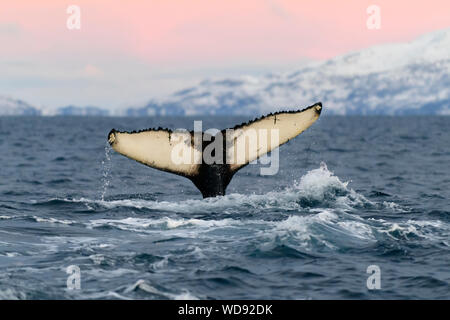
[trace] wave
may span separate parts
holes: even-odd
[[[15,289],[11,288],[5,288],[7,289],[0,290],[0,300],[25,300],[27,297],[26,293],[22,291],[19,291]]]
[[[188,219],[174,219],[166,217],[159,219],[150,219],[129,217],[122,219],[103,219],[91,220],[88,225],[88,227],[95,228],[109,226],[114,226],[123,230],[130,230],[134,231],[140,229],[155,229],[159,230],[164,229],[175,229],[181,227],[186,227],[193,226],[201,228],[222,227],[229,226],[240,223],[240,221],[232,219],[214,220]]]
[[[76,221],[68,220],[64,220],[53,218],[54,217],[46,218],[36,216],[32,216],[32,219],[37,222],[41,222],[62,224],[67,225],[74,224],[78,223]]]
[[[43,202],[36,202],[35,205],[63,205],[69,203],[80,203],[90,206],[94,205],[107,209],[123,208],[146,209],[152,211],[191,214],[201,214],[220,213],[225,214],[258,213],[275,209],[281,211],[299,211],[303,209],[320,208],[332,208],[344,210],[352,210],[361,208],[382,206],[388,209],[402,211],[401,207],[393,203],[386,202],[382,204],[375,203],[348,187],[348,182],[343,182],[328,169],[325,163],[321,163],[320,168],[309,171],[291,186],[279,191],[273,191],[263,194],[255,194],[245,195],[236,193],[207,199],[192,199],[172,202],[134,198],[113,200],[80,198],[76,199],[53,199]],[[95,208],[89,207],[94,212]]]
[[[210,237],[209,232],[214,231],[214,237],[232,233],[237,239],[253,234],[263,246],[257,250],[284,245],[289,246],[296,250],[319,248],[335,250],[346,248],[358,248],[364,246],[370,246],[379,241],[425,239],[448,244],[449,224],[441,221],[413,220],[391,222],[380,219],[366,218],[360,213],[365,210],[374,211],[381,209],[386,212],[402,214],[409,210],[393,202],[384,201],[380,203],[371,201],[349,187],[349,182],[343,182],[328,169],[325,163],[321,163],[319,168],[309,171],[291,186],[281,191],[273,191],[260,195],[231,194],[224,196],[199,200],[188,200],[172,202],[132,198],[119,200],[91,199],[84,198],[74,199],[51,199],[46,202],[36,202],[37,205],[65,206],[72,204],[89,206],[93,218],[81,223],[89,229],[110,228],[127,232],[136,232],[145,234],[158,233],[164,230],[167,237],[182,238]],[[109,209],[128,208],[149,210],[151,214],[121,218],[109,217],[95,218],[95,212],[107,213]],[[32,216],[35,221],[41,223],[57,223],[69,225],[77,223],[72,220]]]
[[[113,228],[121,231],[160,235],[164,230],[164,237],[173,238],[217,239],[231,237],[238,243],[245,243],[250,239],[255,245],[254,249],[264,252],[275,250],[278,245],[286,246],[301,253],[305,250],[339,250],[349,248],[358,248],[369,247],[381,242],[392,242],[403,241],[407,243],[413,240],[426,240],[432,243],[438,243],[448,246],[447,240],[450,229],[448,224],[439,221],[409,220],[402,222],[388,222],[383,220],[365,219],[353,214],[333,212],[332,210],[322,210],[313,214],[303,215],[290,215],[280,221],[271,221],[259,219],[231,219],[209,220],[182,218],[171,218],[165,217],[158,219],[145,218],[97,219],[89,222],[88,228]]]
[[[150,294],[167,299],[180,300],[199,300],[199,298],[193,295],[187,290],[183,290],[182,292],[175,294],[160,290],[152,286],[142,279],[140,279],[135,283],[124,290],[124,293],[128,293],[140,290],[146,293]]]
[[[84,299],[106,299],[110,298],[122,300],[129,300],[136,299],[136,294],[141,295],[147,298],[149,296],[155,299],[187,300],[199,300],[199,298],[191,293],[188,289],[184,289],[177,293],[169,292],[169,290],[163,289],[159,289],[149,284],[145,279],[139,279],[134,283],[130,285],[120,287],[114,290],[110,290],[102,292],[91,294],[85,294],[81,297]],[[67,292],[72,294],[74,292]]]
[[[382,226],[378,228],[379,232],[385,234],[395,240],[404,240],[409,241],[417,239],[425,239],[434,242],[439,242],[448,247],[450,246],[448,239],[450,232],[450,224],[444,222],[439,220],[412,220],[410,219],[404,222],[393,223],[384,221],[380,221]]]

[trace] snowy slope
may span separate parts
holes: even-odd
[[[285,73],[276,73],[261,77],[241,76],[243,77],[204,80],[196,86],[178,91],[164,98],[150,101],[147,105],[117,110],[107,110],[95,107],[68,106],[54,109],[36,108],[20,100],[0,96],[0,115],[127,115],[131,116],[160,115],[236,114],[254,115],[285,109],[293,109],[310,105],[321,100],[324,105],[324,113],[333,114],[450,114],[450,29],[444,29],[424,35],[410,42],[387,44],[349,53],[323,62],[313,62],[300,69]]]
[[[381,45],[344,55],[319,63],[314,63],[294,72],[281,74],[274,74],[259,78],[251,77],[244,77],[215,80],[205,80],[195,87],[179,91],[164,99],[151,101],[144,107],[127,109],[127,115],[180,114],[258,114],[285,108],[292,108],[309,105],[317,101],[323,101],[326,113],[344,114],[450,114],[450,28],[427,34],[411,42]]]
[[[87,106],[83,107],[70,105],[71,106],[62,107],[58,108],[55,112],[55,115],[68,115],[87,116],[108,116],[109,114],[108,110],[93,106]]]
[[[10,97],[4,96],[0,96],[0,115],[39,115],[41,111],[36,108],[21,100],[14,99]]]

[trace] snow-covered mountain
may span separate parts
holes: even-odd
[[[36,108],[22,101],[0,96],[0,115],[126,115],[130,116],[163,115],[236,114],[252,115],[307,106],[319,101],[324,103],[324,113],[333,114],[450,114],[450,29],[444,29],[424,35],[413,41],[405,43],[385,44],[350,53],[325,61],[311,63],[300,69],[284,73],[276,73],[260,77],[244,76],[233,78],[203,80],[196,86],[178,91],[161,99],[150,100],[146,105],[117,110],[107,110],[95,107],[82,107],[70,106],[54,109]]]
[[[18,115],[36,115],[51,116],[60,115],[95,116],[106,116],[111,115],[108,110],[93,106],[87,106],[83,107],[70,105],[70,106],[61,107],[57,108],[39,108],[31,105],[24,101],[5,96],[0,96],[0,115],[7,115],[11,116]]]
[[[10,97],[4,96],[0,96],[0,115],[40,115],[41,111],[38,109],[21,100],[14,99]]]
[[[175,114],[179,115],[212,114],[260,114],[285,108],[289,109],[309,105],[317,101],[324,102],[324,112],[338,114],[450,114],[450,28],[427,34],[411,42],[380,45],[334,58],[327,61],[313,63],[293,72],[268,75],[260,78],[247,76],[215,80],[205,80],[197,86],[179,91],[163,99],[151,101],[143,107],[127,109],[126,114],[133,115]]]
[[[93,106],[87,106],[83,107],[70,105],[71,106],[62,107],[58,108],[54,113],[56,115],[67,115],[88,116],[107,116],[111,114],[108,110]]]

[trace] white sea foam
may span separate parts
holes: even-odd
[[[96,269],[87,270],[83,270],[84,274],[92,276],[98,279],[113,278],[121,277],[126,275],[139,273],[137,270],[125,268],[120,268],[112,270],[105,270],[98,268],[94,268]]]
[[[383,205],[384,207],[392,210],[395,212],[399,212],[401,213],[408,212],[412,209],[401,206],[398,204],[394,202],[383,201]]]
[[[167,267],[168,263],[168,258],[167,256],[162,259],[162,260],[152,263],[150,267],[154,270],[158,270],[165,269]]]
[[[249,210],[257,211],[274,209],[291,210],[302,210],[302,203],[315,202],[319,205],[321,204],[326,207],[333,206],[346,210],[350,210],[356,206],[367,204],[374,205],[374,203],[370,201],[350,188],[348,188],[348,182],[343,182],[328,169],[325,163],[321,162],[320,168],[312,170],[301,177],[300,181],[282,191],[274,191],[259,195],[254,194],[250,195],[234,194],[199,200],[193,199],[175,202],[138,199],[108,200],[94,200],[85,198],[75,199],[64,199],[64,201],[75,202],[81,202],[87,204],[96,204],[110,209],[120,207],[127,207],[139,209],[144,209],[157,210],[163,212],[186,213],[204,213],[219,212],[232,214],[241,212],[243,207]]]
[[[277,237],[293,239],[301,246],[309,247],[313,244],[321,243],[330,248],[370,244],[378,239],[376,235],[383,234],[391,238],[406,238],[410,235],[425,237],[430,233],[427,229],[439,227],[422,222],[414,221],[392,223],[379,219],[365,219],[358,214],[361,206],[383,207],[401,213],[403,208],[393,202],[373,203],[350,188],[347,182],[343,182],[328,169],[325,163],[321,163],[320,167],[306,173],[293,186],[281,191],[274,191],[261,195],[251,195],[231,194],[226,196],[199,200],[188,200],[175,202],[134,199],[115,200],[65,199],[65,201],[93,204],[109,208],[123,207],[144,208],[183,215],[187,213],[213,213],[230,214],[230,218],[212,219],[199,219],[173,216],[157,218],[131,217],[115,219],[94,219],[85,223],[88,228],[95,228],[109,226],[122,230],[143,233],[158,233],[164,229],[166,235],[186,238],[205,237],[218,237],[221,233],[207,234],[212,230],[236,228],[235,235],[244,237],[250,233],[264,241],[270,241]],[[270,220],[273,209],[290,214],[283,219],[275,221]],[[58,220],[51,218],[39,218],[42,222],[64,223],[69,224],[74,222],[69,220]],[[252,218],[239,218],[243,208],[253,214]]]
[[[16,252],[6,252],[4,253],[0,253],[0,256],[9,257],[16,257],[21,255],[20,253]]]
[[[68,225],[77,223],[75,221],[67,220],[62,220],[50,217],[51,218],[46,218],[35,216],[31,217],[37,222],[53,223],[58,224],[64,224]]]
[[[105,256],[102,254],[92,254],[94,255],[90,255],[89,258],[90,259],[95,263],[93,264],[100,265],[105,261]]]
[[[310,249],[318,244],[321,244],[326,247],[332,249],[348,246],[352,246],[365,245],[376,241],[371,226],[356,219],[343,218],[334,212],[329,210],[325,210],[315,214],[303,216],[291,216],[285,220],[275,223],[274,233],[268,235],[269,238],[276,239],[287,239],[294,238],[296,241],[296,245],[306,249]]]
[[[384,234],[393,239],[398,240],[404,239],[405,240],[409,240],[413,238],[419,238],[426,239],[432,242],[439,242],[448,246],[447,240],[450,235],[450,224],[437,220],[411,220],[411,219],[404,222],[398,222],[392,223],[382,220],[377,220],[380,222],[380,226],[376,228],[379,233]]]
[[[26,299],[26,295],[24,292],[18,291],[12,288],[5,288],[4,290],[0,290],[0,300],[22,300]]]
[[[314,200],[323,201],[326,195],[327,191],[334,188],[334,189],[342,191],[347,191],[348,182],[341,182],[339,178],[329,171],[325,163],[321,162],[320,168],[312,170],[307,173],[301,177],[300,182],[296,186],[297,189],[301,190],[302,194],[307,197]]]
[[[180,293],[176,294],[161,291],[147,283],[145,280],[141,279],[137,281],[137,282],[125,289],[124,293],[129,293],[133,291],[135,291],[139,289],[145,292],[165,297],[170,299],[177,300],[198,300],[198,297],[195,296],[188,291],[183,289]]]
[[[112,226],[122,230],[141,231],[148,229],[175,229],[183,227],[186,228],[201,228],[206,229],[214,227],[225,227],[241,223],[237,220],[230,219],[216,220],[186,219],[182,218],[176,219],[166,217],[158,219],[152,219],[127,217],[123,219],[98,219],[90,221],[87,225],[89,228],[93,228],[105,226]]]

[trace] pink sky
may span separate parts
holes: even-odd
[[[14,55],[25,50],[32,54],[44,54],[59,56],[97,52],[108,52],[133,56],[155,63],[196,63],[204,61],[218,62],[226,60],[258,59],[263,60],[311,58],[328,58],[352,50],[383,42],[408,40],[426,32],[450,26],[450,0],[409,1],[373,0],[318,1],[292,0],[172,0],[128,1],[94,0],[63,1],[59,0],[35,1],[16,0],[2,3],[0,11],[0,32],[4,39],[6,31],[15,28],[18,34],[8,36],[10,45],[5,48],[2,44],[2,55]],[[366,7],[376,3],[381,9],[381,30],[367,30],[366,25]],[[81,7],[81,31],[66,30],[67,8],[71,3]]]
[[[11,95],[33,103],[53,106],[72,103],[81,104],[118,105],[138,101],[145,101],[159,94],[167,94],[188,85],[193,85],[203,78],[212,76],[237,75],[256,71],[273,72],[295,68],[305,59],[325,59],[380,43],[409,41],[424,33],[450,27],[450,0],[411,1],[389,0],[219,0],[44,0],[13,0],[0,3],[0,94]],[[381,8],[381,30],[367,30],[366,23],[368,16],[366,9],[373,3]],[[67,30],[66,23],[69,16],[66,12],[69,5],[78,5],[81,9],[81,30]]]

